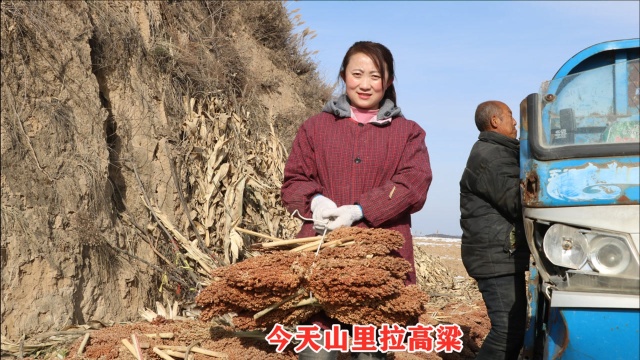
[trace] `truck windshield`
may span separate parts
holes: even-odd
[[[541,123],[538,124],[539,136],[537,140],[542,148],[559,150],[570,145],[574,150],[576,146],[603,147],[607,144],[638,143],[640,130],[639,122],[640,102],[640,75],[639,58],[630,60],[618,61],[611,65],[577,73],[543,83],[540,92],[542,102]]]

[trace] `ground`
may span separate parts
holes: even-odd
[[[82,335],[76,335],[76,340],[62,347],[55,353],[50,352],[45,357],[53,358],[57,354],[66,354],[68,359],[135,359],[122,343],[122,339],[128,339],[131,343],[131,334],[137,334],[141,343],[149,346],[142,350],[146,359],[161,359],[152,349],[157,345],[193,346],[227,354],[229,359],[297,359],[291,345],[283,353],[277,353],[274,346],[268,345],[263,339],[257,338],[265,334],[242,332],[233,332],[231,328],[197,320],[175,321],[158,318],[152,322],[141,321],[134,323],[120,324],[91,331],[90,338],[81,355],[77,355],[82,339]],[[485,307],[478,293],[460,296],[453,293],[448,296],[433,296],[419,322],[424,325],[453,324],[459,325],[462,332],[463,347],[461,351],[445,352],[397,352],[389,353],[388,359],[406,360],[417,359],[473,359],[490,327]],[[460,242],[449,242],[436,240],[420,241],[423,250],[439,259],[446,268],[441,270],[470,281],[460,260]],[[159,333],[174,333],[173,338],[160,340],[149,338],[142,334],[156,334]],[[211,357],[194,352],[194,359],[211,359]],[[341,354],[341,359],[349,358],[347,354]]]

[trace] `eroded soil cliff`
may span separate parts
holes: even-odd
[[[117,322],[139,319],[138,310],[157,301],[192,300],[208,269],[245,258],[247,241],[232,230],[237,225],[286,238],[292,236],[298,223],[286,214],[279,201],[281,170],[296,127],[329,97],[331,90],[319,79],[303,43],[307,33],[294,33],[295,18],[281,2],[163,1],[54,1],[38,2],[2,1],[1,74],[2,78],[1,153],[2,220],[1,261],[2,272],[1,333],[5,340],[94,320]]]

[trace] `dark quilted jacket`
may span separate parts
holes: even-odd
[[[461,250],[462,260],[469,275],[475,278],[484,278],[521,272],[527,269],[529,261],[529,252],[523,232],[519,184],[519,141],[494,132],[481,132],[478,141],[474,144],[460,182],[460,193],[461,227],[463,231]]]

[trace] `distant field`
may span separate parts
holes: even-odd
[[[429,248],[429,253],[439,258],[445,266],[446,266],[450,269],[452,273],[458,276],[469,277],[461,261],[460,250],[461,239],[460,238],[443,235],[438,236],[419,236],[413,237],[414,244],[417,246],[425,247]]]

